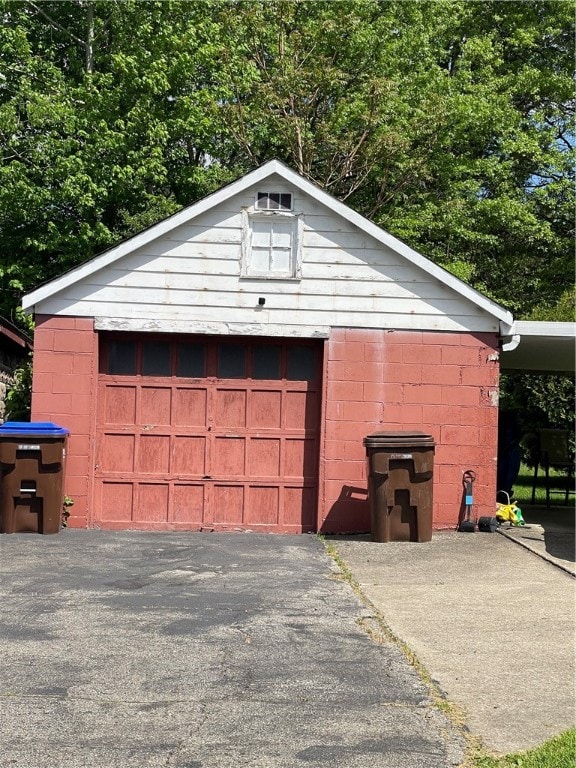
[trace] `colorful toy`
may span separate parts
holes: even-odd
[[[526,524],[523,518],[521,509],[517,505],[517,501],[509,496],[511,495],[504,491],[499,491],[497,495],[496,510],[495,516],[500,524],[507,522],[514,527],[525,526]]]

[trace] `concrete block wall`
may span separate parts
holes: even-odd
[[[434,493],[434,528],[455,528],[462,503],[462,472],[472,468],[479,476],[474,488],[476,515],[492,515],[494,508],[496,468],[499,363],[496,334],[469,334],[348,329],[335,329],[327,342],[324,393],[324,421],[320,460],[321,472],[318,530],[337,532],[369,530],[369,516],[364,437],[378,430],[419,430],[432,434],[436,442]],[[86,527],[89,520],[89,497],[93,464],[98,357],[98,342],[91,318],[38,316],[36,320],[32,415],[34,421],[52,421],[70,429],[66,474],[65,493],[75,499],[68,524],[72,527]]]
[[[89,479],[91,474],[94,427],[98,358],[98,342],[91,318],[37,316],[34,340],[34,358],[32,416],[32,421],[51,421],[70,430],[66,463],[65,484],[65,494],[74,499],[74,505],[70,508],[69,527],[86,528],[88,523]]]
[[[320,494],[319,529],[328,532],[369,530],[365,452],[361,441],[366,435],[376,431],[419,430],[432,435],[436,443],[434,483],[434,528],[455,528],[462,506],[463,497],[462,474],[468,468],[478,473],[474,489],[474,510],[477,515],[492,515],[494,510],[496,471],[499,369],[497,335],[435,332],[335,329],[328,340],[325,392],[325,419],[321,463],[324,471]]]

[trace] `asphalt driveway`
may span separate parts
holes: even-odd
[[[361,625],[371,623],[368,614],[347,584],[340,580],[317,537],[234,534],[105,532],[66,530],[56,536],[0,535],[0,720],[2,765],[32,768],[146,768],[153,765],[185,768],[332,766],[336,768],[432,768],[456,765],[462,760],[464,743],[460,733],[433,705],[426,688],[395,644],[373,642]]]

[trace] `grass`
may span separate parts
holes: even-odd
[[[529,466],[522,464],[516,481],[514,485],[514,490],[516,498],[520,507],[524,504],[530,504],[532,497],[533,474],[534,470]],[[550,470],[551,484],[551,492],[550,494],[551,504],[564,504],[564,499],[565,485],[567,481],[566,473],[552,469]],[[537,480],[535,500],[534,504],[541,505],[546,505],[546,494],[544,470],[539,469]]]
[[[576,764],[576,728],[569,730],[546,742],[542,745],[526,752],[507,755],[497,758],[482,756],[475,757],[470,768],[573,768]]]

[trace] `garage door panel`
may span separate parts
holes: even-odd
[[[165,435],[140,435],[137,454],[137,460],[135,469],[136,473],[151,474],[169,474],[170,437]]]
[[[132,518],[133,500],[133,487],[132,483],[126,483],[104,482],[100,488],[100,498],[99,503],[100,519],[103,521],[125,522],[126,523],[130,522]]]
[[[224,389],[218,388],[216,391],[216,403],[214,419],[214,427],[218,429],[246,428],[246,409],[247,393],[245,389]]]
[[[242,477],[245,475],[245,451],[246,439],[239,437],[216,437],[211,464],[212,470],[210,474],[214,476],[221,477],[231,476]]]
[[[280,459],[281,453],[281,442],[280,438],[252,438],[249,442],[248,475],[251,477],[268,477],[279,478],[281,473]]]
[[[167,522],[168,516],[169,484],[155,483],[151,484],[141,483],[138,487],[136,505],[135,503],[132,519],[135,522]]]
[[[171,473],[178,475],[195,475],[204,476],[206,473],[206,437],[202,436],[175,436],[173,439]]]
[[[252,428],[257,429],[281,429],[282,392],[278,390],[277,391],[267,390],[261,391],[258,390],[250,392],[250,418],[249,422]]]
[[[171,424],[171,408],[172,392],[171,388],[167,387],[150,386],[141,388],[140,399],[140,420],[142,424],[149,424],[166,426]]]
[[[316,485],[308,487],[286,487],[284,490],[284,501],[282,519],[283,526],[293,526],[297,527],[302,526],[302,531],[311,530],[315,530],[316,490]]]
[[[287,478],[299,478],[299,477],[311,479],[315,478],[316,474],[317,441],[312,438],[286,438],[285,447],[285,464],[284,473]]]
[[[106,434],[101,441],[100,454],[98,462],[102,471],[111,472],[133,472],[134,466],[135,442],[135,436],[132,434]]]
[[[205,427],[207,424],[207,391],[205,387],[197,387],[187,388],[177,387],[174,391],[173,418],[173,426],[178,427]]]
[[[314,391],[301,390],[297,391],[292,390],[285,393],[285,421],[284,426],[288,429],[297,429],[316,430],[318,425],[318,412],[319,406],[318,393]]]
[[[136,385],[131,386],[107,386],[104,390],[104,420],[106,424],[134,424],[136,417]]]
[[[256,486],[250,485],[248,488],[248,495],[245,513],[245,518],[244,522],[248,525],[277,525],[279,520],[280,489],[276,486]]]
[[[212,494],[213,500],[211,517],[214,523],[224,525],[242,525],[243,521],[244,503],[244,494],[245,490],[243,486],[225,485],[214,484]]]
[[[205,516],[205,489],[204,485],[196,484],[178,484],[174,484],[173,493],[172,516],[173,521],[179,523],[186,523],[194,525],[200,525],[204,522]]]

